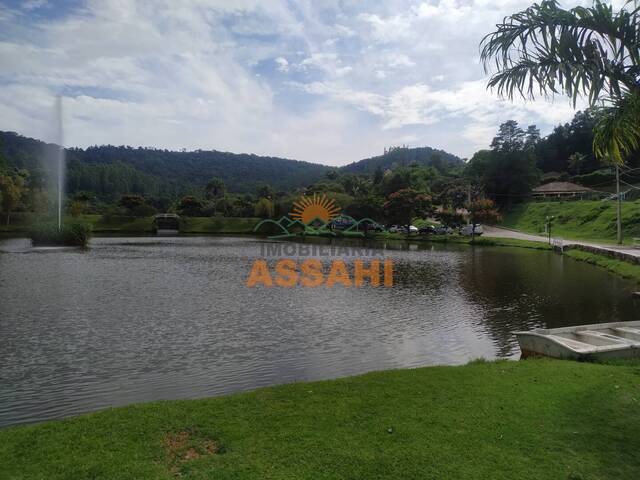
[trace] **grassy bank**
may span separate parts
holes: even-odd
[[[589,263],[606,269],[613,273],[617,274],[640,283],[640,265],[634,264],[606,256],[580,250],[576,249],[571,249],[569,250],[565,250],[564,255],[568,256],[577,260]]]
[[[405,234],[393,233],[395,234],[377,234],[374,238],[387,240],[408,241],[420,243],[440,243],[463,244],[481,246],[506,246],[544,250],[550,250],[553,248],[546,243],[533,241],[507,238],[478,236],[472,241],[470,237],[463,236],[455,234],[453,235],[422,235],[416,234],[408,236]]]
[[[238,395],[201,400],[165,402],[137,405],[40,425],[0,430],[0,462],[3,478],[18,479],[132,479],[192,478],[197,479],[362,479],[559,479],[636,479],[640,470],[640,408],[640,367],[585,364],[564,361],[532,360],[523,362],[474,363],[461,367],[438,367],[381,372],[332,381],[286,385]]]
[[[579,240],[587,240],[614,243],[616,238],[616,219],[615,202],[609,201],[566,201],[562,202],[531,202],[516,206],[506,214],[501,225],[534,234],[541,234],[544,230],[545,221],[547,216],[554,216],[552,227],[553,236]],[[623,230],[626,243],[630,243],[633,237],[640,237],[640,201],[633,202],[623,202],[622,215]]]
[[[79,221],[91,225],[93,232],[99,234],[110,234],[139,235],[148,234],[153,231],[153,217],[104,216],[100,215],[82,215],[76,218],[70,217],[66,218],[65,222]],[[247,234],[252,233],[255,226],[261,219],[255,218],[213,217],[184,217],[181,224],[181,233],[188,234]],[[0,232],[21,234],[30,231],[29,222],[17,222],[8,226],[0,226]]]

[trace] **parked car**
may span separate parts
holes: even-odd
[[[472,226],[473,225],[469,224],[468,225],[462,226],[459,231],[460,235],[466,236],[470,236],[474,233],[477,237],[483,234],[483,228],[481,224],[475,224],[475,231],[476,232],[472,232]]]
[[[453,233],[453,229],[450,227],[444,225],[440,225],[435,227],[435,234],[440,235],[449,235]]]
[[[346,218],[337,218],[339,219],[335,219],[331,222],[330,227],[332,229],[340,230],[344,230],[350,228],[354,223],[353,221]]]
[[[408,232],[406,226],[393,225],[389,228],[389,232],[394,233],[418,233],[418,228],[411,224],[408,228]]]
[[[419,227],[418,233],[421,234],[427,235],[431,235],[436,233],[436,228],[432,225],[427,225],[420,228]]]

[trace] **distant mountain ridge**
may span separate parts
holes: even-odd
[[[452,154],[445,151],[428,147],[417,147],[413,148],[403,147],[396,147],[388,150],[382,155],[372,157],[354,162],[345,166],[341,167],[341,171],[357,174],[358,173],[373,173],[376,169],[380,168],[384,170],[393,168],[396,166],[407,166],[415,163],[427,166],[434,166],[434,161],[441,162],[444,164],[463,165],[464,161],[460,158]]]
[[[277,191],[286,191],[304,187],[320,179],[332,169],[345,173],[357,174],[374,172],[379,167],[385,169],[415,163],[430,165],[435,161],[462,165],[462,160],[450,153],[428,147],[391,149],[383,155],[364,159],[342,167],[335,167],[285,158],[215,151],[173,151],[149,148],[105,145],[85,148],[67,148],[68,170],[67,184],[71,193],[78,191],[92,191],[105,198],[115,198],[124,193],[136,193],[153,196],[181,195],[200,192],[213,177],[220,177],[232,193],[253,193],[261,185],[268,184]],[[0,131],[0,150],[9,165],[32,170],[40,168],[40,159],[44,152],[56,146],[42,141],[22,136],[14,132]]]

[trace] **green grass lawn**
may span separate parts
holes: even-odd
[[[190,217],[185,219],[181,233],[196,234],[205,234],[212,233],[221,234],[225,233],[230,234],[248,234],[253,233],[253,228],[262,220],[259,218],[213,217]]]
[[[616,366],[545,360],[476,362],[460,367],[436,367],[381,372],[331,381],[283,385],[235,395],[201,400],[162,402],[136,405],[39,425],[0,429],[0,476],[4,479],[324,479],[428,479],[557,480],[638,479],[640,468],[640,366]]]
[[[261,219],[255,218],[211,217],[184,217],[182,225],[181,233],[190,234],[243,234],[252,233],[255,226]],[[100,215],[82,215],[76,218],[68,217],[65,221],[79,221],[91,224],[93,232],[97,234],[150,234],[153,230],[153,217],[141,217],[115,216],[107,217]],[[8,226],[0,226],[0,233],[14,233],[18,234],[28,232],[29,226],[28,221],[21,221]]]
[[[506,214],[501,225],[534,234],[541,234],[544,230],[544,226],[547,216],[555,216],[552,226],[552,236],[561,237],[568,239],[585,240],[614,243],[616,239],[616,219],[615,202],[609,201],[564,201],[560,202],[531,202],[515,206],[511,211]],[[626,243],[632,243],[632,237],[640,237],[640,201],[622,202],[622,216],[623,232]]]

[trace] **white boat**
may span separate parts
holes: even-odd
[[[640,358],[640,321],[628,321],[548,329],[537,329],[530,331],[513,332],[517,337],[523,357],[542,356],[564,359],[585,360],[600,360]]]

